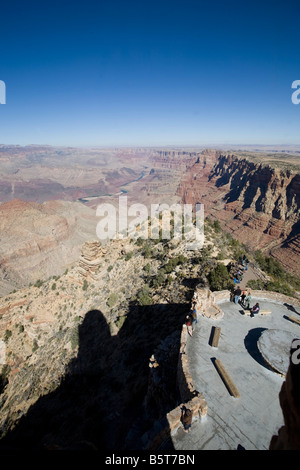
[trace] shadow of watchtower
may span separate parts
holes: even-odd
[[[13,430],[9,431],[0,442],[0,449],[35,449],[39,450],[56,449],[78,450],[85,449],[107,450],[126,449],[126,437],[135,425],[137,438],[150,427],[158,416],[169,411],[176,406],[176,369],[171,362],[166,388],[170,388],[169,399],[164,402],[159,411],[153,409],[153,416],[145,413],[144,400],[148,390],[149,368],[149,358],[160,344],[168,335],[173,334],[175,343],[175,350],[179,351],[181,328],[188,308],[187,304],[160,304],[141,307],[134,305],[130,306],[127,317],[118,335],[112,336],[105,318],[101,311],[95,310],[87,312],[82,323],[79,327],[79,344],[78,355],[68,364],[65,375],[57,389],[39,399],[20,420]]]

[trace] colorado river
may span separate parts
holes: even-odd
[[[82,198],[78,198],[78,201],[83,203],[88,202],[94,199],[97,199],[103,197],[107,197],[118,196],[123,194],[127,194],[125,193],[129,192],[124,189],[122,189],[123,187],[128,185],[134,182],[136,182],[142,179],[145,175],[145,171],[142,171],[141,175],[136,179],[123,184],[121,187],[120,191],[116,192],[117,193],[107,194],[97,195],[84,197]]]

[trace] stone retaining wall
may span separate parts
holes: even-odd
[[[256,298],[269,300],[281,303],[287,303],[287,304],[295,306],[300,307],[300,300],[297,299],[280,293],[271,291],[255,290],[249,289],[253,298]]]
[[[181,414],[183,405],[193,413],[193,422],[207,414],[207,404],[205,399],[201,393],[196,390],[189,370],[188,357],[186,350],[187,342],[189,337],[185,323],[182,328],[180,346],[177,370],[177,384],[181,402],[181,404],[167,414],[167,418],[169,426],[169,431],[171,435],[174,434],[181,425]]]
[[[178,406],[166,415],[166,421],[164,425],[151,441],[151,444],[146,447],[149,449],[157,449],[164,440],[176,433],[178,429],[182,426],[181,419],[182,409],[183,405],[193,411],[193,421],[207,415],[207,404],[204,395],[196,390],[189,370],[187,350],[187,342],[190,338],[185,323],[182,327],[180,342],[180,346],[177,369],[177,384],[181,402]],[[294,298],[276,292],[256,290],[251,290],[252,298],[264,299],[300,307],[300,301]],[[212,297],[214,304],[230,301],[230,290],[214,291]]]
[[[207,404],[203,395],[195,388],[192,377],[189,370],[188,361],[188,357],[186,348],[189,337],[185,323],[182,327],[179,356],[178,360],[177,375],[177,384],[182,403],[175,409],[168,413],[167,418],[171,435],[176,432],[181,424],[180,420],[182,404],[193,410],[194,419],[207,415]],[[251,288],[251,294],[253,298],[264,299],[300,307],[300,301],[294,298],[275,292],[270,291],[252,290]],[[224,302],[230,301],[230,290],[224,290],[222,291],[214,291],[212,297],[214,302],[217,304]]]
[[[261,290],[245,289],[246,292],[251,291],[252,298],[262,299],[273,301],[284,304],[285,303],[295,306],[300,307],[300,300],[294,297],[291,297],[277,292]],[[225,290],[221,291],[213,291],[214,298],[216,303],[218,303],[226,301],[230,301],[230,290]]]

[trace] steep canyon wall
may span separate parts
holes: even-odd
[[[213,216],[219,220],[223,228],[240,241],[246,243],[253,249],[260,249],[278,259],[286,269],[298,275],[300,274],[299,264],[300,246],[299,228],[300,222],[300,175],[297,171],[274,165],[259,163],[234,155],[221,153],[207,150],[198,156],[194,163],[182,176],[177,192],[183,203],[195,204],[199,202],[204,204],[205,215]]]

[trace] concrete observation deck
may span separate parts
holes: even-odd
[[[214,319],[199,315],[198,320],[193,336],[188,338],[186,347],[189,369],[195,387],[204,397],[207,403],[207,415],[193,422],[190,432],[186,433],[180,427],[172,437],[175,450],[267,450],[273,435],[278,433],[279,428],[284,424],[282,412],[279,401],[279,394],[282,384],[285,379],[284,375],[271,366],[280,354],[280,364],[289,364],[285,356],[290,352],[287,343],[291,338],[300,338],[300,325],[290,320],[291,316],[300,319],[300,307],[267,299],[252,297],[251,306],[258,301],[262,310],[272,312],[264,315],[259,314],[252,317],[244,314],[241,306],[229,301],[218,302],[217,304],[225,314],[220,318]],[[216,359],[222,363],[239,392],[236,398],[230,393],[216,366]],[[214,327],[221,328],[217,347],[213,347],[211,339]],[[282,349],[276,338],[284,342]],[[268,364],[265,358],[272,357]],[[265,334],[269,330],[273,331],[269,334]]]

